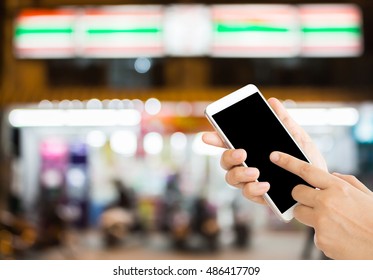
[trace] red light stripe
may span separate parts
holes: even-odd
[[[73,16],[76,14],[77,10],[73,9],[48,9],[26,9],[28,10],[23,10],[19,15],[19,17],[24,17],[43,16]]]

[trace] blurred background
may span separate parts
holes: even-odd
[[[1,121],[0,182],[0,259],[320,259],[325,257],[313,246],[313,232],[295,221],[284,225],[266,208],[243,199],[240,191],[227,185],[219,161],[222,150],[203,145],[200,132],[212,129],[202,114],[207,104],[249,83],[256,84],[267,98],[273,96],[282,100],[293,116],[310,134],[327,159],[330,170],[355,175],[369,187],[373,187],[373,2],[367,0],[351,1],[279,1],[200,1],[50,0],[5,0],[0,2],[0,117]]]

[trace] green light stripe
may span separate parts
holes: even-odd
[[[17,37],[19,36],[31,34],[71,34],[74,32],[73,28],[37,28],[39,29],[33,28],[16,28],[15,33],[15,34]]]
[[[88,34],[95,35],[105,34],[122,33],[157,33],[161,32],[161,29],[159,28],[135,28],[133,29],[88,29],[87,32]]]
[[[348,33],[361,34],[361,28],[359,27],[326,27],[324,28],[320,27],[316,28],[310,27],[303,27],[302,30],[302,32],[307,33]]]
[[[251,24],[243,25],[234,25],[216,24],[214,29],[218,32],[287,32],[291,31],[287,28],[277,27],[266,26],[262,25],[249,25]]]

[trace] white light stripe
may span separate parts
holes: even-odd
[[[354,126],[358,122],[359,118],[359,114],[358,110],[354,108],[345,107],[343,108],[332,108],[328,109],[320,108],[306,108],[288,109],[289,113],[294,119],[298,123],[303,126],[324,126],[328,125],[335,126]]]
[[[51,126],[55,127],[66,126],[135,126],[139,124],[141,120],[141,116],[139,112],[133,109],[115,110],[69,110],[47,110],[25,109],[15,109],[10,112],[9,119],[10,124],[15,127],[38,127]]]

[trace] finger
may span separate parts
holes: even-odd
[[[221,139],[217,132],[205,132],[202,134],[202,138],[203,142],[209,145],[211,145],[219,147],[226,148],[226,147],[224,143]]]
[[[340,179],[332,175],[325,171],[310,164],[285,153],[279,152],[272,152],[270,155],[270,160],[275,164],[282,168],[291,172],[297,175],[303,179],[311,185],[320,189],[325,189],[335,184],[340,184]]]
[[[283,105],[278,99],[274,98],[270,98],[269,97],[268,102],[276,114],[283,124],[287,127],[297,127],[299,126],[291,117],[286,109]]]
[[[269,97],[268,102],[278,117],[285,126],[290,131],[304,131],[302,127],[297,124],[290,115],[286,109],[283,105],[278,99],[274,98],[270,98]]]
[[[245,150],[241,149],[231,149],[224,151],[221,157],[221,162],[220,160],[221,167],[225,170],[229,170],[235,166],[241,165],[245,160],[247,155]]]
[[[303,224],[308,225],[306,226],[314,227],[315,223],[315,217],[314,219],[313,209],[307,206],[301,204],[297,204],[299,205],[296,205],[293,212],[294,218]]]
[[[226,174],[225,178],[227,183],[233,186],[240,187],[242,187],[242,185],[247,183],[254,182],[258,179],[259,175],[259,170],[256,168],[249,168],[242,166],[236,166],[228,171]]]
[[[342,174],[334,172],[333,175],[336,176],[341,179],[347,182],[351,185],[365,193],[370,194],[371,194],[371,191],[362,183],[358,180],[355,176]]]
[[[292,197],[299,203],[309,207],[313,207],[314,206],[315,196],[318,195],[317,190],[308,186],[304,185],[298,185],[292,189]]]
[[[327,171],[328,169],[322,155],[320,153],[317,148],[314,144],[310,136],[299,124],[295,122],[281,102],[275,98],[269,98],[268,102],[278,117],[298,144],[303,148],[306,148],[307,154],[311,155],[313,164]]]
[[[270,186],[268,182],[251,182],[253,183],[248,183],[243,186],[242,188],[242,192],[243,196],[252,201],[261,204],[266,204],[266,202],[263,197],[264,194],[267,193],[270,188]]]
[[[312,142],[312,139],[310,137],[299,124],[295,122],[281,102],[278,99],[274,98],[269,98],[268,102],[278,117],[287,129],[297,142],[302,143],[308,142]]]

